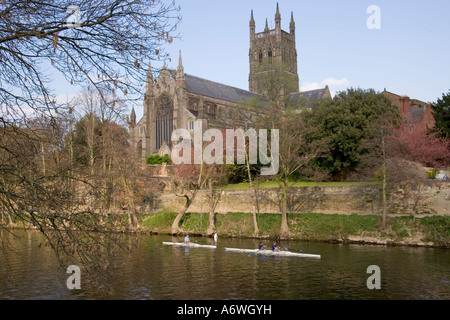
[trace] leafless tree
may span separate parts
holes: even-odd
[[[121,245],[120,234],[113,232],[124,220],[118,215],[104,216],[111,198],[112,186],[120,184],[127,192],[129,205],[133,206],[132,171],[123,156],[125,142],[122,128],[111,117],[120,117],[118,97],[125,97],[128,101],[141,99],[147,71],[146,67],[149,60],[167,60],[164,47],[176,37],[176,27],[180,20],[179,9],[174,3],[157,0],[30,1],[0,0],[0,200],[1,224],[20,223],[40,230],[63,263],[77,258],[89,270],[104,270],[112,243]],[[103,134],[99,143],[92,134],[92,147],[96,142],[101,145],[101,163],[95,163],[95,157],[91,153],[90,164],[98,169],[86,172],[86,168],[76,157],[73,138],[76,119],[74,105],[64,105],[57,102],[52,81],[56,73],[61,73],[69,85],[89,85],[92,91],[99,95],[104,107],[100,112]],[[90,197],[105,205],[101,210],[85,203]],[[98,231],[97,237],[90,231]]]
[[[422,186],[425,182],[425,173],[419,168],[418,164],[404,159],[403,155],[399,151],[399,141],[396,137],[397,131],[396,127],[398,118],[396,114],[388,115],[381,114],[378,118],[374,119],[369,126],[368,135],[362,142],[362,147],[364,151],[360,157],[361,161],[358,171],[367,178],[381,182],[382,188],[382,212],[381,229],[387,228],[387,215],[389,208],[389,199],[395,190],[399,188],[407,189],[410,185],[415,185],[411,190],[411,197],[413,200],[413,210],[416,214],[418,202],[422,199],[421,194]]]
[[[263,109],[258,115],[256,122],[257,127],[262,129],[279,130],[279,140],[278,144],[279,162],[279,171],[273,178],[279,183],[279,204],[281,215],[281,236],[285,237],[289,235],[289,230],[287,218],[289,195],[289,190],[292,185],[293,174],[301,171],[316,157],[324,152],[325,139],[312,140],[307,137],[315,130],[309,127],[305,124],[303,115],[300,111],[303,101],[300,102],[292,101],[286,93],[295,91],[295,79],[288,73],[284,69],[282,65],[275,64],[268,66],[263,65],[261,69],[268,68],[258,79],[264,93],[258,107]],[[269,142],[269,148],[272,148],[272,143]],[[271,149],[270,154],[276,151]]]
[[[172,189],[176,195],[185,199],[185,203],[178,213],[172,224],[171,230],[172,234],[178,234],[186,232],[180,228],[180,224],[181,220],[191,205],[200,190],[204,188],[211,175],[211,166],[206,166],[202,159],[202,164],[179,164],[174,166],[174,172],[171,178],[171,185]]]
[[[47,1],[7,1],[0,2],[0,82],[2,83],[0,91],[0,104],[6,119],[22,116],[29,108],[52,115],[55,111],[56,102],[53,96],[50,81],[54,72],[60,72],[70,84],[89,84],[95,87],[107,87],[111,90],[119,90],[127,95],[140,98],[142,85],[145,81],[146,72],[145,67],[149,59],[156,60],[166,59],[163,46],[177,36],[174,32],[180,19],[178,9],[174,3],[167,5],[162,1],[120,0],[69,1],[65,0]]]
[[[278,192],[279,204],[281,215],[281,236],[285,237],[289,235],[289,230],[287,216],[289,209],[289,190],[292,186],[294,182],[293,177],[293,173],[299,173],[314,159],[325,152],[325,147],[326,139],[312,140],[307,137],[315,130],[306,126],[303,119],[303,115],[295,109],[276,105],[269,105],[258,121],[259,128],[275,129],[279,129],[279,151],[279,168],[278,173],[274,176],[274,180],[278,182],[279,186]],[[275,152],[272,148],[270,153]]]

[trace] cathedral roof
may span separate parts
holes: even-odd
[[[186,80],[186,88],[187,92],[205,96],[222,100],[231,102],[236,103],[243,101],[248,101],[251,97],[255,96],[259,96],[258,94],[238,88],[216,82],[188,74],[185,74]]]
[[[234,87],[211,81],[187,74],[186,75],[186,88],[188,92],[228,101],[236,103],[242,101],[247,101],[254,96],[258,96],[258,94],[248,91]]]
[[[259,94],[249,91],[223,84],[188,74],[185,74],[186,88],[187,92],[235,103],[246,101],[253,97],[261,96]],[[294,100],[300,103],[305,101],[307,105],[311,106],[314,101],[330,96],[329,88],[327,86],[324,88],[313,90],[291,93],[289,98]],[[175,78],[177,73],[176,70],[170,70],[171,75]]]
[[[309,106],[312,106],[313,102],[320,99],[331,96],[330,95],[328,85],[324,88],[293,93],[290,94],[289,99],[295,100],[299,103],[307,102],[305,103]]]

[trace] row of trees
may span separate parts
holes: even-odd
[[[124,243],[118,230],[134,230],[140,225],[135,206],[135,199],[142,193],[141,179],[145,179],[146,170],[142,170],[139,158],[134,155],[128,144],[128,133],[120,117],[121,111],[105,113],[114,109],[106,93],[100,94],[92,90],[79,95],[67,108],[59,108],[58,114],[53,117],[30,117],[24,124],[2,127],[0,131],[0,165],[2,172],[0,179],[0,226],[27,226],[37,228],[45,235],[47,244],[53,247],[62,264],[67,265],[69,259],[77,259],[77,264],[84,264],[93,270],[101,271],[106,264],[106,256],[95,255],[106,248],[123,247]],[[92,230],[105,236],[104,242],[100,242],[91,236],[87,236]]]
[[[122,100],[141,100],[149,60],[166,60],[165,46],[177,37],[176,28],[181,19],[179,8],[175,3],[158,0],[46,1],[29,1],[9,0],[0,2],[0,228],[12,223],[24,223],[38,228],[66,267],[72,259],[79,266],[85,265],[89,270],[103,270],[113,249],[124,245],[119,233],[115,232],[117,226],[134,227],[138,224],[133,208],[138,189],[139,162],[128,149],[123,113],[125,104]],[[67,80],[67,86],[76,85],[88,88],[75,101],[65,104],[56,99],[51,81],[58,74]],[[127,207],[129,215],[107,214],[122,206]],[[2,244],[0,254],[10,254],[9,247]],[[97,231],[103,235],[102,241],[92,236],[91,231]]]

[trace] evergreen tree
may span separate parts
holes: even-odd
[[[371,89],[367,90],[350,88],[346,91],[340,93],[331,100],[320,100],[316,102],[311,112],[306,114],[306,124],[317,129],[310,139],[316,140],[326,137],[330,138],[329,151],[327,155],[320,157],[314,161],[314,166],[319,169],[329,174],[334,178],[340,180],[345,180],[346,176],[357,167],[360,162],[360,155],[365,151],[361,147],[361,141],[368,136],[368,126],[379,117],[386,117],[390,119],[395,119],[398,113],[398,109],[390,103],[387,98]]]
[[[439,136],[450,138],[450,89],[447,94],[443,94],[441,99],[439,99],[434,103],[432,104],[433,114],[435,121],[435,132],[437,132]]]

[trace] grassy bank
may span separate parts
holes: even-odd
[[[374,215],[350,215],[305,213],[303,214],[288,214],[288,221],[291,234],[290,238],[301,240],[339,242],[363,242],[387,244],[426,245],[450,248],[450,216],[436,216],[420,218],[415,218],[411,216],[388,217],[388,229],[380,231],[381,217]],[[227,237],[253,237],[253,226],[251,213],[229,213],[227,214],[216,214],[216,224],[218,236]],[[154,233],[169,234],[176,213],[165,212],[143,215],[142,225],[145,231]],[[280,234],[281,216],[277,214],[258,214],[259,236],[267,238],[279,238]],[[192,234],[205,234],[208,226],[208,213],[187,213],[181,222],[182,229]]]

